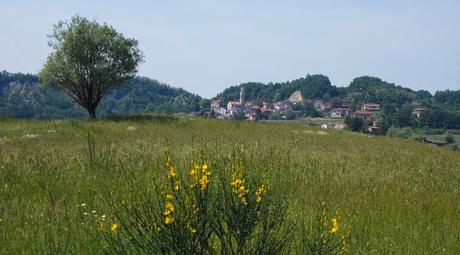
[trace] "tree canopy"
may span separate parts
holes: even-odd
[[[143,59],[143,55],[138,46],[138,41],[125,37],[109,25],[98,23],[76,15],[69,21],[61,21],[56,24],[50,38],[49,45],[53,50],[39,75],[42,82],[52,86],[66,93],[80,105],[86,108],[91,118],[96,118],[96,108],[109,89],[119,86],[124,82],[133,78],[137,72],[137,66]]]

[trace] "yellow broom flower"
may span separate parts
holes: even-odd
[[[200,181],[201,186],[201,190],[204,191],[206,189],[209,182],[207,175],[203,175]]]
[[[168,202],[170,201],[166,202],[165,207],[165,211],[174,212],[175,210],[175,209],[174,205],[170,202]]]
[[[339,228],[339,224],[338,223],[337,218],[333,218],[332,221],[332,227],[330,231],[330,233],[334,234],[335,233],[337,232]]]
[[[262,201],[262,198],[265,193],[267,190],[266,186],[265,185],[261,185],[258,189],[257,187],[256,194],[256,202],[258,203]]]
[[[116,232],[118,228],[118,224],[116,223],[112,223],[111,226],[111,230],[112,232]]]
[[[176,181],[175,183],[174,190],[177,191],[180,189],[180,181]]]
[[[177,176],[177,172],[175,168],[172,166],[170,166],[169,169],[169,176],[170,178],[175,177]]]
[[[169,215],[165,217],[165,221],[163,222],[167,225],[170,224],[174,222],[174,218],[171,216]]]

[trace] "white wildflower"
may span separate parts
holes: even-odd
[[[135,126],[131,126],[126,129],[129,131],[134,131],[138,129],[135,127]]]
[[[36,138],[40,135],[36,134],[25,134],[25,135],[20,138],[23,139],[31,139]]]

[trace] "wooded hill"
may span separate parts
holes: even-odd
[[[335,106],[339,106],[345,104],[358,108],[365,102],[373,102],[396,108],[400,108],[405,104],[410,104],[427,108],[446,107],[450,110],[458,110],[460,107],[460,90],[456,91],[438,91],[433,95],[429,92],[425,90],[419,90],[417,91],[387,82],[375,77],[365,76],[355,78],[347,87],[339,87],[332,85],[328,77],[320,74],[315,74],[291,81],[279,83],[267,83],[269,84],[249,82],[230,87],[226,89],[215,97],[226,102],[230,100],[237,100],[239,97],[240,88],[243,87],[245,92],[245,99],[254,101],[260,103],[265,100],[274,102],[287,100],[291,94],[298,90],[301,91],[304,99],[312,101],[318,99],[325,101],[329,101]]]
[[[314,74],[291,81],[267,84],[254,82],[243,83],[226,89],[214,98],[221,98],[225,102],[239,99],[240,87],[244,88],[246,100],[262,104],[265,99],[274,102],[287,100],[294,91],[300,91],[304,99],[311,102],[317,99],[331,102],[333,106],[339,106],[345,104],[357,109],[365,102],[373,102],[381,104],[384,112],[390,113],[409,106],[416,107],[422,107],[439,111],[456,112],[460,111],[460,90],[454,91],[438,91],[433,96],[430,92],[423,90],[416,91],[387,82],[375,77],[364,76],[356,78],[346,87],[333,86],[326,75]],[[14,74],[3,71],[0,75],[0,116],[5,116],[23,118],[75,118],[86,117],[86,111],[64,94],[52,88],[42,87],[36,75],[18,73]],[[145,77],[138,77],[111,91],[103,100],[98,108],[98,115],[108,115],[116,113],[151,112],[180,112],[205,111],[209,109],[209,100],[202,98],[183,89],[173,87]]]
[[[4,71],[0,73],[0,116],[4,116],[22,118],[41,118],[45,119],[56,118],[78,118],[87,116],[86,110],[78,105],[68,96],[52,88],[41,86],[37,76],[29,74],[13,74]],[[209,104],[208,101],[198,96],[179,88],[174,88],[170,86],[148,78],[142,77],[138,77],[111,91],[103,100],[98,108],[98,114],[103,116],[118,113],[147,112],[185,112],[198,111],[203,107]]]

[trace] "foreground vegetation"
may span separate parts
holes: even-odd
[[[166,209],[171,210],[165,191],[174,192],[175,186],[164,186],[171,180],[168,162],[174,165],[178,176],[189,177],[192,160],[202,169],[206,161],[215,181],[209,187],[218,198],[222,198],[224,190],[212,185],[230,182],[236,159],[242,159],[247,182],[251,184],[252,203],[256,204],[256,191],[262,184],[269,183],[266,200],[282,203],[286,208],[283,227],[291,229],[292,239],[285,251],[296,254],[306,247],[313,247],[321,233],[333,233],[331,225],[319,230],[317,221],[331,223],[331,219],[338,220],[339,229],[347,238],[347,252],[354,254],[460,254],[460,153],[408,140],[309,128],[294,124],[279,125],[267,123],[223,122],[197,118],[175,118],[167,116],[138,117],[136,118],[119,118],[96,121],[36,121],[0,120],[0,254],[49,253],[97,254],[115,247],[111,238],[128,233],[130,222],[148,215],[162,217],[155,227],[163,228],[166,224]],[[161,240],[174,241],[170,235]],[[188,188],[183,181],[180,191]],[[173,203],[174,210],[180,208],[178,204]],[[155,206],[156,199],[162,201]],[[236,150],[241,156],[235,157]]]

